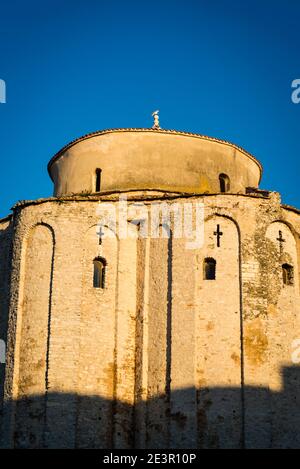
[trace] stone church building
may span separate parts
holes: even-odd
[[[228,142],[190,133],[161,129],[157,126],[151,129],[118,129],[95,132],[69,143],[50,160],[48,170],[54,185],[54,197],[19,202],[8,217],[0,220],[0,339],[6,346],[6,363],[0,364],[1,447],[35,448],[300,448],[300,304],[299,300],[300,210],[281,204],[279,193],[258,189],[263,167],[250,153]],[[185,236],[175,236],[173,209],[192,205],[191,216],[195,222],[195,205],[203,206],[204,222],[195,228],[203,231],[203,243],[187,249]],[[162,206],[170,210],[169,227],[160,217],[159,230],[163,237],[140,236],[146,216]],[[120,196],[126,197],[128,215],[125,221],[131,236],[119,236]],[[114,207],[116,214],[115,231],[99,213],[102,207]],[[144,212],[137,222],[129,213],[134,206]]]

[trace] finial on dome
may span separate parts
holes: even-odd
[[[152,128],[153,129],[160,129],[159,120],[159,110],[157,110],[152,113],[152,117],[154,118],[154,124]]]

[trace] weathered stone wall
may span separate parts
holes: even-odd
[[[138,226],[131,227],[132,237],[121,240],[116,233],[99,243],[96,227],[98,220],[96,199],[55,200],[16,207],[11,298],[6,380],[4,433],[6,446],[159,448],[174,447],[300,447],[300,418],[299,409],[300,373],[291,358],[293,340],[300,338],[299,307],[299,249],[300,215],[295,211],[282,207],[278,196],[222,195],[184,198],[169,195],[163,199],[167,203],[203,202],[205,207],[205,227],[204,246],[186,250],[186,239],[177,239],[173,232],[170,239],[137,239]],[[93,259],[99,256],[107,259],[106,286],[103,291],[93,288]],[[216,280],[203,280],[203,261],[207,256],[216,259]],[[284,262],[294,266],[294,285],[283,285],[281,267]],[[149,207],[161,200],[150,192],[131,195],[143,201]],[[222,233],[219,247],[215,233],[218,224]],[[285,240],[280,250],[279,230]]]

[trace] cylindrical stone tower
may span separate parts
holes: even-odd
[[[227,142],[195,134],[157,129],[117,129],[92,133],[72,142],[53,157],[47,168],[54,183],[54,197],[17,203],[11,216],[0,221],[0,337],[6,344],[6,364],[1,365],[0,400],[2,407],[1,429],[2,446],[22,448],[259,448],[300,447],[300,325],[299,300],[300,210],[281,204],[279,194],[258,189],[262,170],[259,162],[245,150]]]

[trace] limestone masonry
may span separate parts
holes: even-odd
[[[281,204],[279,193],[258,189],[263,167],[251,154],[230,143],[194,134],[156,129],[114,129],[90,134],[67,145],[49,162],[48,170],[54,185],[54,197],[17,203],[10,216],[0,221],[0,339],[6,343],[6,364],[0,364],[1,446],[12,448],[300,448],[300,319],[299,298],[300,210]],[[134,236],[122,238],[105,222],[99,234],[99,206],[106,203],[115,208],[119,221],[119,195],[127,198],[129,208],[143,203],[144,215],[162,202],[172,212],[174,205],[182,208],[187,204],[204,204],[204,244],[187,250],[185,237],[175,237],[172,214],[170,231],[161,221],[160,229],[171,235],[158,238],[139,236],[144,217],[136,223],[128,216],[126,223]]]

